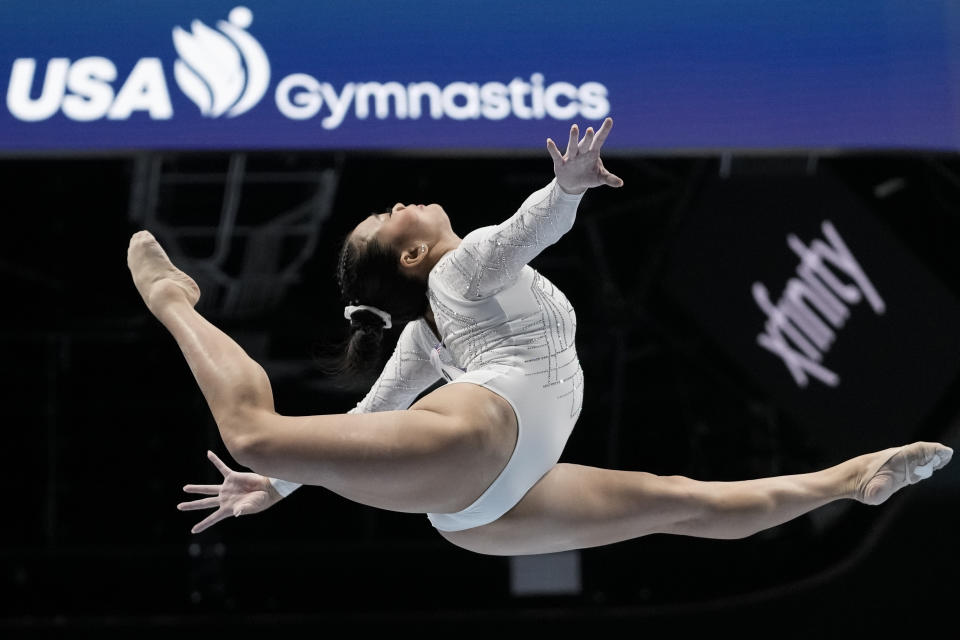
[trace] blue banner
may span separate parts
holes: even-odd
[[[137,2],[48,0],[42,3],[10,1],[0,3],[0,87],[6,94],[0,113],[0,151],[180,149],[540,149],[548,136],[563,140],[570,121],[598,124],[608,114],[617,120],[608,147],[641,151],[736,149],[960,149],[960,98],[957,91],[960,62],[960,7],[947,0],[909,0],[772,2],[768,0],[520,3],[499,1],[244,1],[141,0]]]

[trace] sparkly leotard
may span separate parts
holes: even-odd
[[[455,514],[427,514],[433,526],[442,531],[464,530],[492,522],[511,509],[545,473],[556,464],[582,408],[583,378],[574,343],[576,324],[575,311],[563,293],[527,263],[571,228],[581,196],[564,193],[555,181],[529,196],[517,212],[502,224],[478,229],[464,237],[459,247],[443,256],[428,275],[429,301],[441,339],[439,343],[425,320],[412,321],[404,328],[391,358],[367,395],[351,413],[405,409],[427,388],[442,377],[451,383],[471,383],[485,387],[509,401],[518,420],[518,438],[513,454],[498,477],[469,507]],[[298,485],[272,479],[278,490],[285,495]]]

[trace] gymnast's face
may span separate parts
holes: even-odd
[[[431,248],[447,233],[452,233],[448,216],[439,204],[421,205],[407,205],[397,202],[389,212],[370,215],[355,228],[350,237],[355,241],[367,241],[375,239],[383,245],[392,247],[401,253],[405,251],[417,251],[422,243]]]

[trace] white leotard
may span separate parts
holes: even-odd
[[[518,439],[513,454],[498,477],[469,507],[455,514],[427,514],[434,527],[446,531],[463,530],[492,522],[511,509],[525,494],[557,462],[582,408],[583,376],[575,350],[576,313],[564,294],[527,263],[571,228],[581,196],[564,193],[554,181],[529,196],[517,212],[502,224],[478,229],[465,236],[459,247],[443,256],[429,274],[428,295],[437,328],[443,339],[440,343],[425,320],[412,321],[404,328],[392,355],[374,386],[351,413],[406,409],[421,393],[441,377],[452,383],[471,383],[486,387],[506,399],[514,409],[518,423]],[[272,479],[275,486],[284,496],[300,485]]]

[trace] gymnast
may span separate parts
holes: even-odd
[[[386,328],[403,327],[396,347],[370,392],[346,415],[287,416],[276,413],[268,375],[242,348],[193,309],[201,293],[194,280],[174,266],[149,231],[134,233],[128,248],[128,264],[135,285],[151,313],[172,333],[200,387],[231,456],[254,473],[233,471],[209,451],[208,456],[224,477],[220,485],[185,485],[185,492],[210,496],[178,504],[179,510],[217,509],[192,528],[194,534],[225,518],[263,511],[302,484],[322,486],[357,503],[400,512],[425,513],[443,538],[469,551],[497,555],[536,554],[599,546],[657,533],[727,539],[747,537],[841,498],[879,505],[904,486],[926,478],[949,462],[953,450],[941,444],[921,442],[862,455],[812,473],[721,483],[557,462],[582,408],[584,379],[575,348],[576,314],[563,292],[527,264],[572,227],[579,202],[587,189],[604,185],[619,188],[624,182],[604,168],[599,153],[614,123],[609,117],[596,132],[589,126],[581,139],[577,125],[572,125],[564,154],[550,138],[546,142],[556,178],[528,197],[516,213],[499,225],[479,228],[460,239],[441,205],[396,204],[390,211],[363,219],[345,240],[337,273],[351,333],[344,359],[357,371],[378,361],[380,341]],[[441,378],[447,383],[416,399]]]

